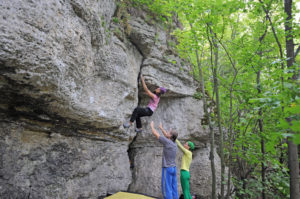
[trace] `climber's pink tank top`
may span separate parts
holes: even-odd
[[[147,107],[148,107],[154,112],[156,109],[160,100],[160,98],[156,95],[154,95],[154,99],[151,98],[149,103]]]

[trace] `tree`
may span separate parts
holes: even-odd
[[[297,145],[293,143],[292,139],[288,139],[288,164],[290,175],[290,198],[293,199],[297,199],[300,197],[299,192],[299,167],[298,150]],[[292,30],[292,0],[285,0],[284,3],[284,9],[287,16],[284,23],[286,36],[285,35],[286,41],[286,47],[287,63],[287,67],[292,67],[294,63],[294,46]],[[297,80],[296,70],[295,73],[292,78],[293,80]],[[291,124],[291,118],[287,118],[287,119]]]

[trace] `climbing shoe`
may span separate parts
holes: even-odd
[[[124,129],[125,128],[129,128],[130,127],[130,123],[128,122],[127,122],[123,124]]]
[[[142,132],[142,129],[138,128],[137,129],[136,127],[135,132],[140,133]]]

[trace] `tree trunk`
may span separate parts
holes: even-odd
[[[298,150],[297,145],[295,145],[289,138],[288,143],[288,164],[290,176],[290,199],[298,199],[300,198],[299,191],[299,169]],[[285,25],[286,41],[287,66],[287,67],[291,67],[293,65],[294,61],[294,47],[292,31],[292,0],[284,0],[284,8],[285,12],[287,15],[287,17],[284,24]],[[297,74],[296,76],[297,71],[296,70],[293,76],[293,80],[297,80]]]
[[[293,65],[294,61],[294,47],[292,31],[292,0],[284,0],[284,6],[285,12],[287,15],[287,17],[284,23],[285,27],[286,39],[286,45],[287,63],[287,67],[291,67]],[[293,75],[293,79],[296,79],[295,75],[294,77]]]
[[[228,172],[227,191],[226,198],[229,198],[230,194],[231,174],[231,161],[232,155],[231,157],[232,151],[232,131],[233,117],[232,112],[233,106],[232,102],[233,96],[233,86],[235,83],[238,71],[236,68],[234,60],[231,57],[225,45],[218,39],[216,34],[210,28],[211,35],[213,35],[213,42],[211,42],[209,38],[210,46],[213,43],[215,49],[219,50],[218,49],[217,41],[218,41],[225,51],[228,58],[229,59],[234,71],[234,76],[230,86],[230,117],[229,138],[229,157]],[[218,124],[220,135],[220,142],[221,170],[221,198],[223,199],[224,197],[224,192],[225,190],[223,182],[224,182],[225,170],[224,150],[223,149],[224,141],[224,137],[223,132],[221,128],[221,117],[220,110],[219,95],[219,91],[217,74],[218,52],[218,50],[216,54],[215,52],[215,66],[213,71],[214,81],[214,91],[216,92],[217,104],[217,114]],[[232,39],[235,37],[233,33]],[[209,25],[208,26],[210,29]]]
[[[261,195],[263,199],[267,198],[266,197],[265,191],[266,185],[266,177],[265,161],[265,143],[263,133],[263,125],[262,114],[262,110],[263,109],[259,108],[259,118],[258,120],[259,130],[261,138],[261,151],[262,155],[261,168],[262,186],[263,186]],[[261,68],[260,67],[256,73],[257,75],[257,80],[256,78],[257,84],[257,89],[259,95],[262,91],[260,79],[261,72]],[[267,33],[267,28],[266,28],[263,34],[259,39],[260,45],[262,45],[262,42],[265,37]],[[259,52],[260,58],[262,57],[262,53],[261,51]]]
[[[216,199],[216,176],[215,172],[214,153],[214,133],[213,128],[211,122],[210,114],[208,111],[208,105],[205,96],[205,83],[203,75],[202,67],[200,62],[199,57],[198,49],[196,47],[195,51],[197,60],[197,64],[199,69],[200,85],[202,94],[203,95],[202,99],[203,103],[203,107],[205,114],[207,117],[210,133],[210,158],[211,162],[212,180],[212,199]],[[198,43],[198,41],[197,37],[193,31],[195,41]],[[193,27],[191,23],[190,24],[191,29],[193,29]]]
[[[233,102],[233,98],[232,94],[234,81],[236,77],[236,72],[235,70],[234,79],[231,85],[230,90],[230,111],[229,132],[228,130],[229,135],[228,139],[229,141],[229,150],[228,167],[228,173],[227,186],[227,190],[226,199],[228,199],[230,195],[230,191],[231,177],[231,169],[232,151],[232,137],[233,129],[232,131],[233,125],[233,114],[232,116],[233,105],[232,100]]]
[[[266,197],[265,191],[266,183],[265,163],[265,143],[263,133],[263,128],[262,111],[260,107],[259,109],[259,120],[258,118],[259,129],[261,140],[261,151],[262,155],[261,168],[262,186],[263,186],[262,193],[262,199],[265,199]],[[260,76],[261,72],[262,71],[258,70],[257,75],[257,90],[260,95],[261,92],[261,87]]]
[[[212,180],[212,199],[216,199],[216,175],[215,171],[214,154],[214,144],[215,142],[214,137],[214,133],[213,128],[211,122],[210,114],[208,111],[208,107],[207,102],[205,98],[205,84],[203,74],[198,55],[198,50],[196,50],[197,61],[199,69],[199,73],[201,85],[201,91],[203,95],[202,101],[203,99],[203,105],[205,114],[207,117],[210,133],[210,157],[209,157],[211,162]]]
[[[219,150],[221,162],[221,197],[219,198],[223,199],[224,197],[224,181],[225,171],[224,152],[224,146],[223,142],[224,138],[221,123],[220,102],[219,95],[219,90],[217,73],[218,61],[218,46],[216,43],[215,39],[213,37],[212,43],[213,41],[214,51],[214,57],[213,76],[214,87],[216,95],[217,116],[217,118],[218,128],[220,136],[219,140],[220,150]]]
[[[290,176],[290,199],[299,199],[299,170],[298,153],[298,149],[296,144],[294,144],[292,140],[288,140],[288,164]]]

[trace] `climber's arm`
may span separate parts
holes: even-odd
[[[148,88],[144,80],[144,78],[141,74],[141,79],[143,87],[148,96],[152,98],[153,100],[155,98],[155,94],[152,93]]]

